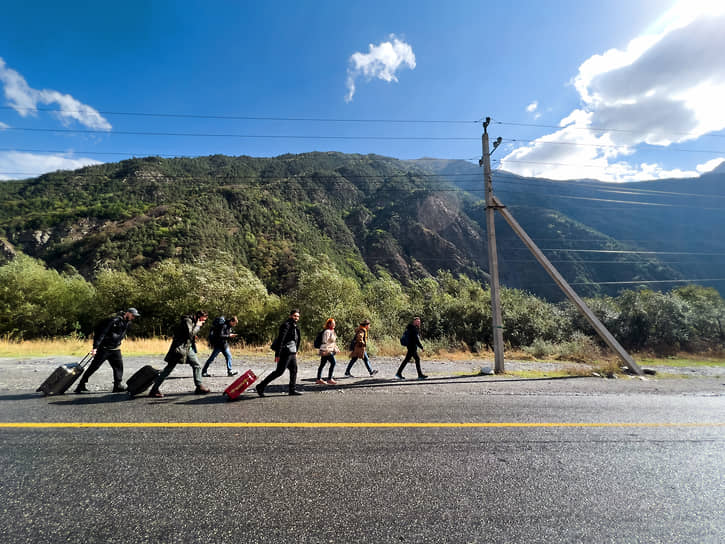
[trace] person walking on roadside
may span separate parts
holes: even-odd
[[[405,367],[411,359],[414,359],[419,380],[427,379],[427,376],[422,373],[420,363],[420,357],[417,352],[418,348],[424,350],[420,340],[420,329],[421,321],[419,317],[414,317],[411,323],[408,325],[404,334],[407,338],[407,353],[396,373],[395,378],[401,380],[405,379],[402,373]]]
[[[120,346],[125,337],[131,322],[141,314],[133,307],[101,321],[94,332],[93,347],[91,351],[94,358],[86,370],[74,392],[80,394],[88,391],[86,384],[91,376],[99,369],[103,362],[107,360],[113,371],[113,392],[121,392],[126,391],[126,387],[122,385],[123,369],[123,361]]]
[[[322,341],[319,350],[321,358],[317,373],[317,378],[316,383],[322,385],[337,385],[337,383],[333,378],[333,374],[336,363],[335,354],[340,351],[336,343],[337,336],[334,330],[336,325],[335,320],[330,317],[326,322],[324,330],[322,334]],[[327,382],[322,379],[322,373],[324,366],[329,362],[330,366]]]
[[[159,398],[164,396],[159,389],[161,385],[179,363],[185,363],[192,366],[195,389],[194,394],[206,394],[211,391],[202,384],[201,368],[197,357],[196,338],[199,331],[208,317],[207,311],[199,310],[193,315],[183,315],[174,329],[172,342],[164,360],[167,364],[155,380],[149,396]]]
[[[232,358],[228,342],[231,338],[235,338],[238,335],[232,332],[232,328],[238,324],[238,317],[232,316],[227,322],[222,315],[214,320],[210,334],[209,341],[213,351],[203,366],[202,373],[202,377],[211,377],[208,373],[208,369],[210,365],[220,352],[225,356],[227,368],[227,376],[234,376],[239,372],[232,370]]]
[[[261,382],[256,387],[257,394],[261,397],[265,397],[264,390],[269,383],[283,374],[286,368],[289,370],[289,395],[294,396],[303,394],[295,389],[298,368],[297,365],[297,353],[299,348],[301,337],[298,322],[300,317],[300,313],[298,309],[291,310],[288,318],[280,327],[276,338],[272,345],[275,352],[275,357],[276,369],[271,373]]]
[[[378,370],[376,369],[372,369],[366,349],[369,330],[371,322],[367,319],[366,319],[360,323],[359,327],[355,330],[355,334],[353,342],[353,348],[351,354],[351,359],[348,364],[345,373],[345,377],[354,377],[351,373],[352,367],[358,358],[362,358],[370,376],[377,374]]]

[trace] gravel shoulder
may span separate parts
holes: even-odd
[[[462,361],[423,358],[422,369],[429,377],[423,389],[427,391],[461,391],[448,386],[455,383],[481,389],[487,393],[512,394],[654,394],[725,395],[725,370],[721,367],[698,366],[690,367],[656,367],[656,376],[619,376],[614,379],[587,375],[562,377],[563,371],[588,367],[576,363],[540,362],[506,360],[506,375],[484,375],[480,370],[494,368],[492,359],[473,359]],[[58,365],[75,362],[79,359],[71,356],[0,358],[0,391],[29,393],[36,390]],[[375,386],[392,381],[402,357],[381,357],[372,359],[372,365],[379,371],[374,377],[369,377],[361,360],[356,363],[352,372],[355,378],[343,377],[348,358],[340,357],[334,372],[340,390],[353,385],[356,391],[365,392],[368,385],[371,393],[376,391]],[[274,369],[272,355],[245,355],[234,358],[233,367],[241,372],[251,368],[259,377]],[[191,367],[180,364],[162,386],[162,391],[169,393],[187,392],[193,389]],[[227,376],[223,357],[219,356],[210,367],[211,377],[203,380],[214,392],[221,392],[233,380]],[[298,382],[306,389],[325,387],[314,384],[319,359],[304,356],[300,358]],[[159,369],[165,367],[161,356],[124,356],[124,380],[143,365],[150,364]],[[88,385],[91,392],[102,393],[110,391],[112,381],[111,367],[105,363],[91,378]],[[415,377],[415,366],[411,362],[404,373],[412,381]],[[272,383],[279,385],[287,384],[287,374]],[[199,355],[202,363],[207,354],[203,352]],[[527,377],[534,372],[536,377]]]

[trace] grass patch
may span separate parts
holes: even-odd
[[[644,358],[638,359],[639,365],[652,366],[672,366],[677,367],[700,366],[708,366],[725,368],[725,361],[721,360],[707,359],[684,359],[679,357],[675,358],[654,359],[642,357]]]

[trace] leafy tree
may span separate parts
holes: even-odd
[[[93,305],[95,294],[95,288],[77,273],[61,274],[54,270],[49,270],[41,263],[25,255],[19,255],[14,260],[0,268],[0,334],[4,334],[17,338],[49,337],[66,335],[79,332],[90,327],[88,312]]]

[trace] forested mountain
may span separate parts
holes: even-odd
[[[59,269],[71,265],[89,278],[102,268],[129,270],[171,258],[186,262],[223,260],[248,267],[272,293],[286,293],[296,285],[299,260],[304,253],[318,258],[325,254],[341,274],[361,280],[372,277],[379,266],[404,283],[445,269],[486,282],[488,269],[481,171],[466,161],[403,161],[375,155],[348,155],[330,152],[264,158],[216,156],[170,159],[151,157],[89,167],[71,172],[58,172],[27,180],[0,182],[0,238],[6,258],[18,249]],[[560,182],[528,179],[501,172],[494,177],[494,191],[582,295],[614,292],[637,284],[606,285],[599,282],[670,280],[721,276],[724,184],[725,174],[714,174],[696,179],[613,185],[591,182]],[[502,221],[497,226],[503,285],[525,289],[552,299],[560,298],[559,291]],[[672,253],[589,253],[593,251],[667,251]],[[649,284],[664,291],[678,283]],[[685,256],[676,252],[699,253]]]

